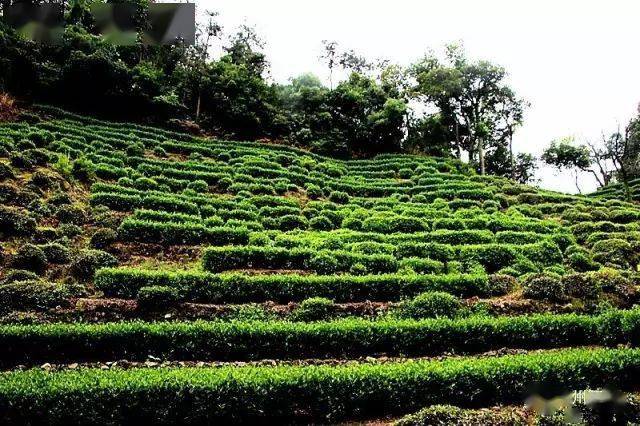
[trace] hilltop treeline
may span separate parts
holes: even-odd
[[[23,99],[54,104],[113,117],[160,122],[172,119],[194,120],[204,130],[222,137],[249,140],[265,138],[282,141],[340,158],[371,156],[380,153],[407,152],[446,156],[468,157],[478,171],[508,176],[524,182],[530,179],[535,165],[529,155],[514,155],[510,149],[512,134],[521,123],[526,105],[505,83],[506,70],[487,61],[470,61],[459,46],[448,46],[443,59],[430,52],[406,68],[381,60],[371,61],[326,40],[321,60],[326,63],[330,77],[329,88],[311,73],[291,79],[287,85],[270,81],[268,59],[263,51],[264,43],[251,27],[244,26],[231,31],[225,30],[214,12],[199,26],[196,46],[115,46],[100,37],[88,7],[82,2],[67,3],[63,42],[57,46],[46,46],[22,39],[12,30],[0,24],[0,89]],[[145,26],[144,4],[140,3],[139,26]]]

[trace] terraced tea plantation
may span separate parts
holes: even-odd
[[[555,398],[573,391],[610,387],[627,393],[617,416],[633,421],[640,419],[636,393],[640,371],[640,310],[636,310],[640,245],[640,208],[615,197],[583,197],[544,191],[496,177],[480,176],[456,160],[389,154],[369,160],[337,161],[279,145],[212,140],[144,126],[104,122],[43,107],[15,122],[0,123],[0,226],[2,262],[0,289],[0,423],[113,424],[149,421],[168,424],[285,423],[328,423],[372,420],[405,424],[527,424],[544,419],[523,407],[526,397]],[[580,406],[586,420],[597,422],[598,410]]]
[[[634,201],[640,201],[640,179],[633,179],[628,182],[628,187],[625,187],[623,183],[614,183],[599,189],[590,195],[591,196],[606,199],[626,199],[630,198]]]

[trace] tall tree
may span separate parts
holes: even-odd
[[[197,37],[196,42],[194,47],[184,55],[185,60],[190,72],[189,77],[192,81],[193,89],[197,94],[196,99],[195,114],[196,122],[199,120],[201,111],[202,95],[204,81],[204,77],[206,73],[207,64],[210,58],[210,50],[215,39],[220,40],[222,32],[222,27],[218,21],[218,12],[212,11],[206,11],[206,23],[198,27]]]
[[[329,70],[329,75],[330,89],[333,90],[333,71],[339,61],[338,44],[336,41],[322,40],[323,48],[323,53],[319,58],[325,62]]]
[[[626,199],[631,200],[631,192],[629,186],[629,182],[634,179],[640,177],[640,117],[632,118],[624,130],[620,129],[608,135],[603,132],[600,141],[587,141],[583,144],[576,145],[574,138],[566,138],[555,141],[548,147],[542,160],[560,169],[581,170],[593,175],[599,187],[603,187],[613,182],[619,182],[624,187]]]
[[[352,49],[347,51],[346,51],[339,54],[338,62],[341,67],[346,70],[357,73],[361,74],[365,74],[373,69],[375,65],[369,62],[365,57],[360,55]]]
[[[593,173],[600,184],[601,180],[595,171],[591,169],[592,161],[589,149],[586,145],[576,145],[574,137],[565,137],[565,138],[554,140],[544,151],[541,158],[544,163],[554,167],[559,171],[566,170],[570,171],[574,174],[576,187],[579,193],[582,193],[579,183],[579,172],[581,171]]]
[[[508,128],[513,132],[517,126],[513,125],[518,110],[524,109],[525,105],[506,84],[506,70],[487,61],[472,61],[467,58],[461,46],[455,44],[447,46],[445,60],[442,61],[432,53],[427,54],[424,58],[411,67],[417,84],[413,91],[414,97],[425,102],[427,106],[434,105],[443,113],[450,115],[454,124],[454,130],[456,150],[460,158],[462,149],[467,149],[471,162],[476,162],[481,175],[487,173],[486,158],[487,147],[494,143],[491,135],[499,125],[498,122],[504,118],[500,113],[508,113]]]
[[[525,108],[529,107],[529,103],[523,99],[516,97],[515,93],[510,88],[504,87],[500,102],[496,106],[496,115],[498,120],[496,128],[499,139],[506,139],[509,151],[510,175],[511,179],[516,180],[517,171],[516,168],[516,159],[513,148],[513,139],[516,129],[523,124]]]

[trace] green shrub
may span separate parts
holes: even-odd
[[[3,284],[7,284],[12,283],[18,281],[31,281],[40,279],[34,271],[16,269],[14,270],[9,270],[6,274],[4,278],[0,283]]]
[[[518,277],[521,275],[519,271],[512,267],[506,267],[508,268],[503,268],[496,273],[495,275],[501,275],[513,277]]]
[[[71,172],[72,176],[82,182],[90,182],[94,180],[96,175],[96,166],[89,160],[83,157],[77,159],[72,163]]]
[[[621,292],[628,288],[632,285],[631,281],[619,271],[612,268],[604,268],[591,272],[588,274],[594,285],[606,292],[616,293]]]
[[[413,170],[412,170],[408,168],[403,168],[398,171],[398,177],[402,179],[410,179],[413,175]]]
[[[304,216],[296,215],[287,215],[280,217],[277,221],[277,225],[278,229],[284,231],[288,231],[296,229],[306,229],[309,224],[307,220]]]
[[[140,157],[144,156],[144,146],[140,143],[129,143],[125,151],[128,157]]]
[[[30,182],[34,185],[44,190],[53,188],[56,182],[54,176],[41,170],[36,170],[31,177]]]
[[[69,224],[82,225],[86,220],[86,215],[85,210],[81,207],[77,205],[61,205],[57,210],[56,214],[56,218],[62,223]]]
[[[79,236],[83,234],[83,228],[75,224],[67,223],[62,223],[58,228],[60,235],[69,238],[73,238]]]
[[[53,136],[50,132],[42,131],[34,131],[27,135],[28,139],[32,141],[35,146],[40,147],[44,147],[45,145],[53,140]]]
[[[209,187],[206,181],[202,180],[194,180],[196,181],[191,181],[187,186],[187,188],[192,190],[198,193],[204,193],[208,192],[209,188]]]
[[[50,206],[41,199],[35,199],[29,203],[26,208],[33,216],[38,218],[38,219],[50,216],[52,212]]]
[[[66,205],[72,204],[72,200],[68,193],[57,191],[48,201],[48,203],[53,206],[57,206]]]
[[[329,196],[329,201],[339,204],[344,204],[348,203],[350,198],[348,194],[346,192],[338,191],[332,191]]]
[[[548,274],[553,274],[563,276],[566,272],[566,270],[563,265],[552,265],[544,268],[542,272]]]
[[[133,187],[134,185],[134,180],[128,177],[120,177],[117,181],[118,185],[126,187]]]
[[[25,244],[18,249],[11,259],[11,268],[29,270],[41,274],[47,267],[47,259],[44,251],[40,248],[32,244]]]
[[[401,257],[422,257],[440,261],[447,262],[455,259],[456,256],[454,248],[446,244],[432,243],[400,243],[396,248],[396,256]]]
[[[325,216],[320,215],[313,218],[309,220],[309,227],[314,230],[328,231],[334,228],[333,223]]]
[[[95,232],[91,237],[90,242],[91,247],[98,249],[103,249],[107,248],[114,243],[117,239],[117,233],[113,229],[107,228],[99,228]]]
[[[294,309],[291,314],[291,319],[294,321],[303,321],[305,322],[327,320],[336,312],[336,306],[334,302],[328,299],[320,297],[306,299],[301,302],[299,306]]]
[[[414,203],[419,203],[423,204],[428,202],[427,198],[424,195],[420,194],[416,194],[411,197],[411,201]]]
[[[349,270],[349,273],[356,276],[362,276],[368,274],[369,272],[366,266],[359,262],[352,265]]]
[[[29,235],[34,233],[37,225],[36,220],[27,213],[21,210],[0,205],[0,234],[7,236],[22,236]]]
[[[379,365],[356,363],[340,366],[213,367],[209,368],[159,369],[144,368],[103,370],[94,368],[48,372],[37,369],[7,372],[0,383],[0,392],[6,408],[3,414],[12,423],[24,424],[51,423],[58,419],[68,419],[78,423],[103,422],[113,418],[142,418],[153,424],[166,420],[167,406],[172,408],[171,415],[179,419],[188,417],[202,424],[262,421],[309,421],[309,412],[320,421],[335,421],[363,412],[373,417],[412,411],[445,400],[452,404],[469,404],[469,389],[483,389],[482,393],[474,396],[473,403],[479,406],[520,401],[530,393],[529,384],[542,381],[553,384],[559,394],[572,389],[596,388],[603,383],[612,383],[624,390],[633,387],[632,373],[640,369],[640,352],[635,349],[612,349],[588,348],[471,359],[457,358],[435,361],[427,360],[383,363]],[[251,401],[250,407],[237,401]],[[138,389],[143,383],[145,392]],[[152,334],[141,332],[139,336]]]
[[[13,139],[12,139],[8,137],[0,137],[0,157],[9,157],[10,153],[15,150],[15,144],[13,143]]]
[[[310,269],[314,270],[317,274],[330,275],[336,273],[338,269],[338,262],[336,258],[329,253],[322,253],[322,252],[313,256],[310,260],[308,265]]]
[[[404,258],[400,263],[399,267],[407,267],[417,273],[424,274],[438,274],[444,272],[444,265],[442,262],[430,259],[420,258]]]
[[[0,162],[0,181],[7,179],[14,179],[15,175],[12,168],[8,165],[2,162]]]
[[[105,267],[111,267],[117,265],[117,259],[112,255],[106,252],[99,250],[90,250],[83,250],[74,257],[70,266],[70,273],[76,278],[82,281],[86,281],[92,279],[94,274],[97,269]]]
[[[19,151],[25,151],[31,149],[35,149],[37,148],[36,144],[29,140],[25,139],[24,139],[17,142],[16,147]]]
[[[188,222],[183,223],[167,222],[158,222],[146,220],[141,220],[129,217],[123,221],[118,229],[118,239],[125,241],[137,241],[147,243],[159,243],[167,245],[182,244],[197,244],[206,242],[217,245],[236,244],[247,244],[249,232],[247,228],[233,227],[209,227],[198,223]],[[231,226],[231,220],[227,222]]]
[[[631,245],[626,241],[619,239],[609,239],[596,242],[592,248],[593,260],[608,266],[609,265],[622,268],[628,268],[635,267],[637,263],[637,259]]]
[[[165,158],[168,156],[166,150],[160,146],[157,146],[153,148],[153,154],[161,158]]]
[[[218,161],[226,163],[230,161],[231,159],[231,155],[227,152],[222,152],[217,155],[217,159]]]
[[[535,275],[535,274],[525,278],[523,285],[523,295],[528,298],[539,300],[545,300],[553,302],[562,302],[566,300],[566,290],[563,282],[560,276],[554,275]]]
[[[565,233],[554,233],[551,237],[552,241],[557,245],[559,249],[563,252],[570,246],[576,244],[576,241],[573,235]]]
[[[72,175],[72,164],[68,156],[62,154],[58,154],[56,160],[56,161],[53,165],[53,169],[59,173],[66,178],[70,178]]]
[[[317,185],[313,184],[308,184],[304,187],[306,188],[306,192],[308,197],[313,200],[318,199],[324,196],[324,194],[321,187]]]
[[[285,194],[290,188],[288,184],[285,182],[276,182],[273,186],[273,188],[276,194],[281,195]]]
[[[416,413],[406,416],[395,422],[393,426],[421,426],[448,425],[481,426],[489,425],[498,426],[526,426],[530,424],[526,415],[508,407],[503,407],[499,410],[492,410],[464,409],[459,407],[448,405],[432,405],[432,406],[422,409]]]
[[[60,285],[36,280],[29,280],[27,281],[15,281],[11,283],[0,285],[0,311],[4,312],[16,310],[43,310],[66,305],[68,295],[66,289]]]
[[[540,268],[535,265],[532,261],[528,259],[520,258],[511,266],[516,272],[517,270],[517,275],[523,275],[529,273],[536,273],[540,271]]]
[[[19,169],[24,170],[30,170],[34,168],[35,164],[34,160],[31,157],[24,153],[12,152],[10,156],[10,161],[11,165]]]
[[[260,321],[268,321],[275,320],[276,318],[275,314],[265,308],[265,306],[257,304],[244,304],[246,305],[232,306],[229,313],[225,317],[226,319],[236,321],[247,321],[251,322]]]
[[[198,161],[202,161],[204,158],[202,154],[198,152],[193,152],[189,154],[189,161],[198,162]]]
[[[325,358],[354,358],[382,351],[392,356],[434,356],[448,352],[473,354],[506,347],[527,349],[558,348],[574,345],[596,346],[603,345],[633,344],[640,328],[640,317],[637,309],[627,311],[609,310],[598,316],[568,314],[543,314],[499,317],[481,316],[417,320],[386,318],[371,320],[352,318],[327,321],[300,322],[274,321],[258,304],[232,308],[228,317],[237,321],[154,322],[148,323],[139,321],[104,324],[96,323],[64,323],[21,326],[11,325],[0,326],[0,364],[4,368],[20,363],[63,362],[117,359],[145,360],[150,352],[167,360],[191,360],[210,359],[234,361],[243,360]],[[237,311],[248,310],[242,319]],[[602,366],[593,365],[594,371],[600,371]],[[600,350],[590,346],[585,352]]]
[[[176,288],[165,286],[149,286],[140,288],[137,295],[138,304],[140,308],[150,310],[161,310],[171,308],[177,305],[180,299],[178,290]]]
[[[587,251],[577,251],[572,253],[567,256],[567,264],[579,272],[585,272],[599,269],[600,265],[599,263],[593,261],[593,260]]]
[[[460,246],[460,257],[463,262],[471,263],[476,262],[484,266],[488,273],[494,273],[503,268],[513,264],[517,257],[517,252],[515,248],[508,245],[494,244],[485,244],[487,245],[467,246]]]
[[[137,189],[144,191],[149,191],[158,189],[159,186],[157,181],[151,178],[147,177],[139,177],[134,180],[133,186]]]
[[[456,316],[461,308],[461,304],[458,298],[448,293],[440,292],[428,292],[419,295],[409,301],[403,303],[400,308],[400,315],[403,317],[416,319],[427,318],[435,318],[444,317],[451,318]]]
[[[204,224],[209,227],[222,227],[225,223],[223,219],[218,216],[210,216],[205,219]]]
[[[40,148],[36,148],[38,149],[33,149],[24,151],[25,155],[29,157],[35,166],[40,166],[44,167],[50,162],[52,158],[52,154],[47,150]]]
[[[49,243],[41,246],[40,247],[43,251],[46,257],[47,262],[55,264],[64,264],[68,262],[70,258],[70,253],[68,248],[63,245],[59,243]]]
[[[598,281],[586,274],[576,273],[572,274],[569,274],[562,277],[562,281],[568,295],[576,298],[588,300],[594,300],[598,298],[602,290]]]
[[[59,235],[56,228],[46,227],[36,228],[33,238],[34,243],[43,243],[52,242],[57,239],[58,239]]]
[[[347,229],[356,230],[358,231],[363,229],[363,222],[361,219],[353,217],[347,217],[342,223],[342,227]]]
[[[514,276],[502,273],[503,274],[493,274],[488,277],[489,281],[489,285],[495,295],[502,295],[507,294],[514,289],[517,285],[517,281]]]
[[[539,265],[543,265],[548,266],[560,263],[562,263],[563,259],[562,251],[556,243],[549,241],[543,241],[540,243],[523,247],[524,255],[530,260]]]

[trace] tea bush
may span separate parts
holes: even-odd
[[[112,255],[106,252],[99,250],[89,249],[87,250],[83,250],[74,256],[70,265],[70,273],[76,278],[82,281],[87,281],[93,278],[95,271],[100,268],[114,266],[118,263],[116,258]]]
[[[178,290],[174,288],[165,286],[150,286],[140,288],[137,295],[138,304],[142,309],[155,310],[165,310],[174,307],[180,301]]]
[[[41,274],[47,267],[47,258],[45,253],[41,248],[31,244],[25,244],[16,251],[11,258],[11,267],[17,269],[22,269],[32,271]]]
[[[461,307],[460,301],[454,296],[448,293],[440,292],[429,292],[418,295],[410,301],[404,302],[400,310],[401,316],[414,319],[446,317],[451,318],[456,316]]]
[[[325,298],[318,297],[307,299],[301,302],[299,306],[291,312],[291,319],[295,321],[305,321],[303,322],[326,320],[330,318],[335,313],[336,307],[333,301]]]

